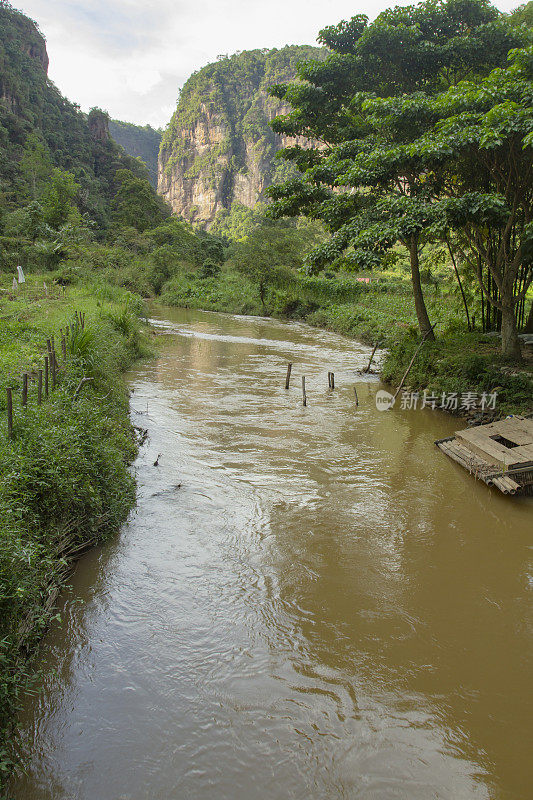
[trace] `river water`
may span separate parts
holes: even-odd
[[[43,694],[29,699],[22,719],[25,774],[12,785],[15,800],[351,800],[508,799],[531,797],[532,500],[507,498],[477,482],[435,448],[434,442],[462,425],[455,419],[432,410],[378,412],[374,401],[379,382],[354,374],[369,359],[367,346],[298,324],[159,308],[157,326],[167,332],[159,359],[140,365],[130,376],[133,421],[150,432],[136,463],[139,487],[137,511],[117,538],[84,556],[61,603],[63,615],[46,637],[38,659],[45,671]],[[290,391],[283,390],[287,361],[294,364]],[[308,407],[301,404],[301,374],[307,377]],[[328,391],[327,371],[335,371],[336,391]],[[360,403],[356,408],[352,385],[356,384]]]

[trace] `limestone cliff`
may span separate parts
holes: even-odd
[[[22,100],[19,90],[21,82],[20,77],[23,72],[23,60],[29,58],[40,67],[46,77],[49,63],[45,40],[34,22],[5,4],[1,9],[0,26],[0,100],[4,107],[17,114],[20,110]],[[12,56],[13,49],[18,51],[20,61],[14,68]]]
[[[276,151],[288,142],[271,131],[269,123],[275,116],[286,111],[278,101],[268,95],[268,88],[274,84],[290,81],[295,77],[295,68],[298,61],[320,56],[323,51],[309,46],[289,46],[279,50],[246,51],[230,57],[223,57],[192,75],[183,88],[176,111],[163,135],[159,157],[158,176],[158,190],[175,212],[198,224],[209,227],[219,211],[237,203],[250,207],[264,197],[265,189],[274,182],[286,178],[292,168],[285,162],[274,159]]]

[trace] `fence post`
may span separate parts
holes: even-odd
[[[62,335],[61,341],[61,345],[62,349],[63,359],[66,360],[66,340],[64,335]]]
[[[13,439],[13,418],[12,395],[12,389],[9,387],[6,388],[7,400],[7,417],[8,435],[9,439]]]
[[[22,396],[21,401],[24,408],[27,404],[28,390],[28,373],[23,373],[22,380]]]
[[[285,389],[288,390],[289,388],[291,373],[292,368],[292,364],[293,363],[289,362],[287,367],[287,371],[285,385]]]
[[[45,364],[45,371],[44,373],[45,377],[45,396],[48,397],[49,391],[49,358],[47,355],[44,362]]]
[[[38,405],[41,405],[42,401],[43,378],[43,370],[39,368],[38,373],[38,382],[37,401]]]

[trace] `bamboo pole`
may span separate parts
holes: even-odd
[[[363,370],[364,373],[368,373],[370,369],[375,353],[379,345],[379,340],[377,340],[372,351],[367,367]]]
[[[289,388],[291,374],[292,368],[292,364],[293,363],[289,362],[287,367],[287,371],[285,385],[285,389],[288,390]]]
[[[435,327],[437,323],[434,323],[430,329],[425,333],[412,358],[407,369],[404,374],[398,387],[394,395],[389,408],[393,407],[396,399],[401,390],[410,371],[419,353],[427,338],[432,332]]]
[[[355,386],[353,387],[354,391],[356,406],[360,405],[359,404],[357,391]]]
[[[13,416],[12,393],[12,389],[9,387],[6,388],[7,400],[7,419],[8,435],[9,439],[13,439]]]

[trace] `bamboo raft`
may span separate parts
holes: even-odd
[[[504,494],[517,495],[533,495],[533,419],[519,416],[514,416],[489,424],[476,426],[462,431],[457,431],[453,436],[434,442],[443,452],[489,486],[494,486]]]

